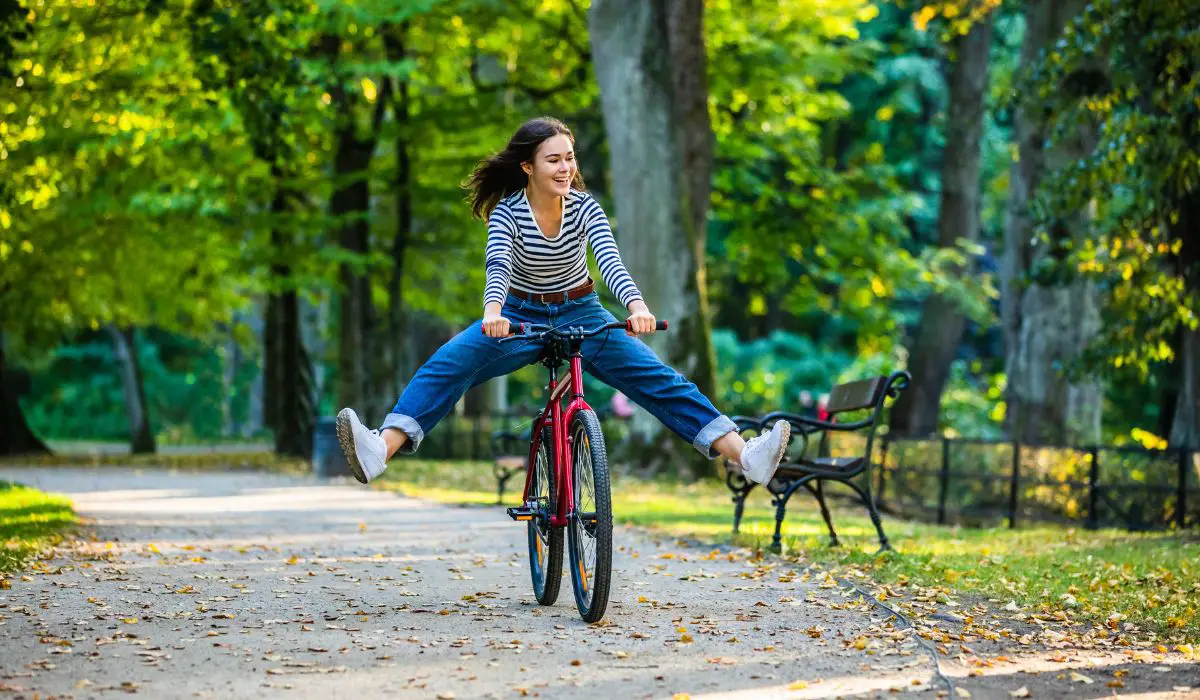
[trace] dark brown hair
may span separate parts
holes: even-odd
[[[574,144],[574,136],[568,127],[558,119],[547,117],[540,117],[529,120],[520,126],[510,139],[504,150],[480,162],[464,186],[468,189],[473,214],[476,218],[485,219],[503,198],[525,187],[528,182],[528,176],[521,167],[522,163],[532,161],[541,142],[560,134],[566,135]],[[581,175],[577,168],[571,186],[582,191],[585,186]]]

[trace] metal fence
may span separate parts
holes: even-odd
[[[1033,521],[1078,524],[1088,528],[1121,527],[1131,530],[1181,529],[1200,524],[1200,453],[1185,449],[1149,450],[1137,447],[1096,446],[1078,447],[1022,444],[1000,441],[950,438],[922,439],[884,439],[877,458],[876,488],[880,501],[893,511],[942,523],[991,524],[1002,522],[1013,528],[1020,522]]]
[[[937,522],[985,525],[1043,522],[1074,524],[1089,528],[1120,527],[1135,530],[1157,530],[1200,526],[1200,452],[1183,449],[1149,450],[1138,447],[1110,446],[1069,447],[962,438],[884,438],[876,442],[873,479],[880,506],[893,513]],[[478,417],[448,416],[423,442],[420,455],[427,458],[492,460],[492,431],[522,432],[532,423],[532,415],[505,415]],[[865,447],[862,437],[851,433],[832,433],[827,448],[831,456],[860,455]],[[610,446],[616,446],[627,435],[628,423],[601,414],[602,427]]]

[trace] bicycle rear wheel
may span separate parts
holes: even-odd
[[[563,528],[552,528],[550,520],[556,505],[556,490],[554,482],[554,470],[553,451],[550,432],[546,429],[536,438],[538,442],[531,494],[532,505],[536,508],[537,512],[527,525],[531,577],[535,597],[540,605],[552,605],[557,599],[561,583],[563,550]]]
[[[570,425],[574,494],[574,516],[569,523],[570,561],[575,600],[581,617],[588,623],[599,622],[605,612],[610,594],[612,550],[612,516],[609,471],[604,440],[598,419],[592,410],[580,410],[574,417]]]

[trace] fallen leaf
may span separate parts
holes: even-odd
[[[970,698],[971,696],[970,692],[963,688],[955,686],[957,696],[961,698]]]
[[[1070,674],[1070,678],[1072,682],[1079,682],[1087,684],[1091,684],[1095,681],[1091,678],[1078,672],[1072,671]]]
[[[786,688],[788,690],[800,690],[807,689],[809,686],[808,682],[803,680],[798,680],[788,684]]]
[[[1014,691],[1010,691],[1009,694],[1010,696],[1020,698],[1026,698],[1031,697],[1031,694],[1027,687],[1023,686],[1018,689]]]

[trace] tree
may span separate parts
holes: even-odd
[[[136,337],[133,328],[119,328],[110,324],[107,329],[113,342],[116,357],[121,370],[123,390],[128,418],[132,454],[154,453],[156,449],[155,439],[149,418],[141,369],[138,359]]]
[[[1032,108],[1050,118],[1048,133],[1056,147],[1066,152],[1055,174],[1044,183],[1047,204],[1043,212],[1090,210],[1091,239],[1061,250],[1056,265],[1044,265],[1041,274],[1078,275],[1104,291],[1098,302],[1101,325],[1083,357],[1070,368],[1077,374],[1092,373],[1145,386],[1165,378],[1160,423],[1175,445],[1200,445],[1198,418],[1197,331],[1200,315],[1200,260],[1195,231],[1200,218],[1200,111],[1196,107],[1200,89],[1196,81],[1200,40],[1200,6],[1168,0],[1131,0],[1086,4],[1066,26],[1061,38],[1047,51],[1029,81],[1035,92]]]
[[[951,42],[947,77],[949,100],[941,183],[941,200],[938,222],[938,245],[943,248],[957,247],[962,241],[974,242],[980,239],[980,147],[983,130],[993,18],[990,14],[973,23],[965,34],[959,35]],[[901,396],[891,414],[891,429],[903,435],[927,435],[937,430],[940,401],[949,373],[951,363],[957,354],[966,320],[964,313],[952,299],[936,294],[927,299],[911,347],[909,369],[914,378],[912,387]]]
[[[311,452],[315,413],[312,368],[301,334],[297,265],[305,257],[298,215],[304,207],[302,147],[321,137],[306,127],[319,98],[301,70],[299,58],[311,49],[314,37],[312,9],[306,3],[269,3],[263,0],[245,3],[227,3],[216,0],[201,0],[192,9],[192,48],[205,70],[201,75],[210,89],[225,91],[240,116],[255,158],[266,166],[267,201],[259,200],[268,213],[265,262],[269,273],[264,337],[266,422],[274,432],[276,453],[307,457]]]
[[[178,39],[181,17],[161,3],[121,0],[90,8],[67,2],[47,3],[27,12],[22,30],[4,37],[16,58],[3,67],[16,73],[15,85],[0,104],[0,159],[7,169],[0,190],[0,312],[5,338],[5,359],[10,363],[29,359],[71,334],[112,324],[124,328],[152,325],[196,336],[211,334],[242,304],[236,289],[245,279],[237,245],[219,217],[237,189],[244,151],[229,141],[220,114],[200,88],[185,43]],[[43,447],[31,439],[11,389],[5,389],[4,432],[21,438],[3,447],[18,451]],[[213,143],[223,146],[222,157],[213,159]]]
[[[698,0],[597,0],[590,9],[589,22],[594,62],[608,138],[619,240],[625,262],[652,311],[675,324],[672,332],[655,337],[652,343],[668,362],[697,384],[703,393],[713,396],[715,383],[713,352],[706,299],[704,246],[711,171],[712,136],[707,109],[706,64],[702,27],[703,3]],[[663,441],[664,429],[647,417],[640,427],[655,445],[647,463],[683,465],[676,441]]]
[[[1075,273],[1068,262],[1071,251],[1083,248],[1092,236],[1092,191],[1083,200],[1076,198],[1048,201],[1042,175],[1064,171],[1073,163],[1086,157],[1094,149],[1096,128],[1094,120],[1077,114],[1060,124],[1051,148],[1042,147],[1056,125],[1044,119],[1042,104],[1063,91],[1080,100],[1095,93],[1095,66],[1088,66],[1052,84],[1042,80],[1035,94],[1020,101],[1014,122],[1018,149],[1012,172],[1005,229],[1006,257],[1003,270],[1007,389],[1007,418],[1012,436],[1019,440],[1062,442],[1096,442],[1100,438],[1101,392],[1096,378],[1066,373],[1067,366],[1079,358],[1100,329],[1098,292],[1093,282]],[[1062,3],[1037,0],[1026,5],[1026,37],[1022,49],[1022,70],[1027,73],[1046,61],[1071,18],[1077,15],[1084,4],[1078,1]]]

